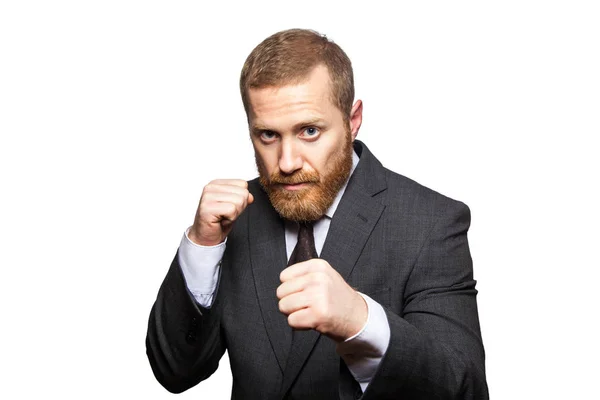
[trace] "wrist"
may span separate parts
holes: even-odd
[[[361,332],[362,332],[368,320],[368,306],[364,298],[357,292],[355,292],[355,305],[352,310],[351,319],[346,333],[344,336],[343,341],[346,341],[356,336]]]
[[[224,242],[224,240],[220,238],[216,239],[208,239],[203,237],[196,233],[196,231],[193,226],[186,233],[186,235],[191,242],[197,245],[207,247],[216,246]]]

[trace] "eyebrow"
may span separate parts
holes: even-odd
[[[295,124],[292,128],[295,131],[302,127],[315,125],[316,126],[321,127],[325,125],[323,119],[318,117],[313,117]],[[272,129],[268,127],[261,124],[253,124],[251,128],[252,132],[257,132],[268,131],[277,132],[277,129]]]

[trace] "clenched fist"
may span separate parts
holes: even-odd
[[[234,222],[246,208],[248,204],[251,204],[254,200],[253,196],[248,190],[248,185],[246,181],[233,179],[213,180],[204,187],[193,225],[188,234],[188,236],[194,243],[205,246],[212,246],[223,242],[231,230]]]
[[[322,259],[312,259],[288,267],[281,272],[280,279],[282,283],[277,290],[280,311],[288,316],[288,324],[294,329],[314,329],[338,342],[342,342],[360,331],[366,322],[368,313],[367,305],[361,295],[348,285],[341,275],[326,261]]]

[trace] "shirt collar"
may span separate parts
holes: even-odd
[[[333,216],[346,189],[348,182],[354,171],[359,161],[359,157],[353,149],[352,160],[352,165],[350,173],[345,183],[342,187],[338,192],[332,204],[326,212],[325,216],[331,219]]]

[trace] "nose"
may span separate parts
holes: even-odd
[[[303,165],[303,160],[299,150],[297,146],[293,140],[283,140],[282,142],[281,153],[279,159],[279,168],[282,174],[291,174],[297,170],[302,169]]]

